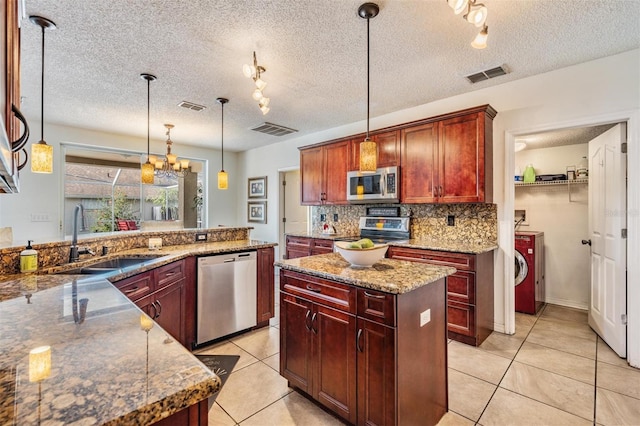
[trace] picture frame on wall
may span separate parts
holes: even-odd
[[[267,213],[266,209],[267,203],[266,201],[249,201],[247,206],[248,222],[267,224]]]
[[[263,198],[261,199],[267,198],[267,176],[263,176],[257,177],[248,178],[248,198]]]

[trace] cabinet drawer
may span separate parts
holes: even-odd
[[[405,260],[416,261],[427,263],[454,267],[459,270],[466,270],[471,271],[475,270],[475,255],[460,253],[434,251],[421,249],[415,249],[400,247],[390,247],[388,257]]]
[[[331,252],[333,249],[333,242],[332,240],[324,239],[315,239],[311,242],[313,243],[313,248],[317,248],[322,249],[322,248],[329,249]]]
[[[280,289],[283,291],[293,295],[300,296],[308,300],[329,306],[337,309],[355,314],[356,310],[356,289],[347,285],[325,280],[291,271],[281,270],[280,277]]]
[[[475,306],[457,302],[449,301],[447,304],[447,325],[448,331],[467,336],[474,337],[475,335]]]
[[[155,271],[156,277],[156,289],[159,289],[165,287],[182,279],[185,277],[185,265],[184,261],[177,261],[158,268]]]
[[[475,272],[457,271],[456,273],[447,277],[447,299],[469,304],[475,304]]]
[[[368,289],[359,289],[357,291],[357,312],[358,316],[368,319],[372,321],[391,326],[396,326],[396,315],[395,306],[396,296],[392,294],[377,291]]]
[[[123,280],[115,283],[114,285],[131,300],[135,301],[151,293],[153,286],[152,272],[147,272]]]
[[[310,238],[300,237],[287,236],[286,243],[287,246],[291,245],[294,246],[298,246],[302,247],[309,248],[311,243],[311,239]]]

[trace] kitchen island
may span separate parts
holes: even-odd
[[[139,424],[184,425],[207,424],[208,398],[220,390],[220,379],[207,368],[171,335],[148,317],[112,283],[195,256],[250,250],[272,249],[275,244],[248,239],[167,246],[154,253],[160,257],[151,258],[136,266],[126,267],[104,275],[66,275],[71,270],[95,262],[96,258],[42,269],[40,275],[8,274],[0,276],[0,424],[99,424],[122,425]],[[41,346],[50,346],[50,370],[37,381],[30,382],[29,352]],[[107,254],[101,258],[108,259],[123,255],[147,257],[150,253],[146,246]]]
[[[455,272],[455,268],[391,259],[382,259],[370,268],[353,268],[337,252],[276,262],[280,269],[280,374],[289,381],[289,385],[306,394],[350,423],[386,425],[410,424],[435,425],[447,410],[447,363],[446,292],[445,277]]]

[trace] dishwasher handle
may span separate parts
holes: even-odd
[[[226,263],[235,262],[236,258],[231,258],[224,260],[223,263]]]

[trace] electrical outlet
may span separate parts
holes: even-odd
[[[321,222],[325,222],[326,220],[326,214],[320,214],[320,220]]]
[[[455,226],[455,216],[453,215],[448,215],[447,218],[447,225],[450,226]]]
[[[338,215],[339,214],[335,213],[333,215],[333,221],[336,222],[338,221]]]
[[[427,310],[420,313],[420,327],[422,327],[428,323],[430,322],[430,309],[427,309]]]
[[[47,213],[32,213],[30,216],[31,222],[50,222],[51,220],[50,215]]]
[[[196,233],[195,236],[195,240],[196,242],[203,241],[207,241],[207,233]]]

